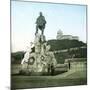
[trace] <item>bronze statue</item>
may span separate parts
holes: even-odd
[[[43,35],[45,27],[46,22],[45,18],[42,13],[43,12],[40,12],[40,16],[37,18],[36,23],[36,31],[35,36],[38,32],[38,29],[40,29],[42,33],[42,35]]]

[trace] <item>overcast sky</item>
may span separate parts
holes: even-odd
[[[40,10],[41,11],[45,17],[45,18],[47,22],[44,34],[45,34],[47,40],[50,39],[56,39],[57,32],[59,29],[63,31],[63,34],[68,35],[78,36],[80,40],[81,41],[86,42],[86,6],[84,5],[77,5],[61,4],[44,3],[27,2],[13,1],[11,1],[11,27],[12,43],[12,52],[24,50],[26,51],[29,46],[31,41],[34,41],[35,34],[36,28],[36,24],[35,26],[36,19],[39,15]]]

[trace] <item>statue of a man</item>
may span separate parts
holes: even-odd
[[[43,35],[45,27],[46,22],[45,18],[42,13],[41,11],[40,14],[36,21],[36,33],[35,34],[39,33],[38,32],[38,29],[40,29],[42,33],[42,35]]]

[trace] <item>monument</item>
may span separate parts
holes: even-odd
[[[47,43],[44,33],[45,26],[46,22],[45,18],[42,14],[42,12],[40,12],[40,16],[37,18],[36,22],[36,26],[35,39],[33,43],[33,48],[31,43],[31,47],[30,50],[26,52],[22,61],[21,62],[21,70],[22,72],[26,72],[26,73],[28,72],[30,74],[35,73],[39,73],[43,74],[44,73],[48,73],[52,72],[52,67],[55,67],[57,63],[56,59],[55,58],[54,53],[50,51],[50,48],[51,46],[47,44]],[[37,31],[40,29],[41,30],[41,34]]]

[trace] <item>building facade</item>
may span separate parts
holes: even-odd
[[[72,40],[79,40],[79,37],[77,36],[67,35],[63,35],[63,33],[60,29],[57,33],[57,37],[56,35],[57,40],[61,40],[65,39]]]

